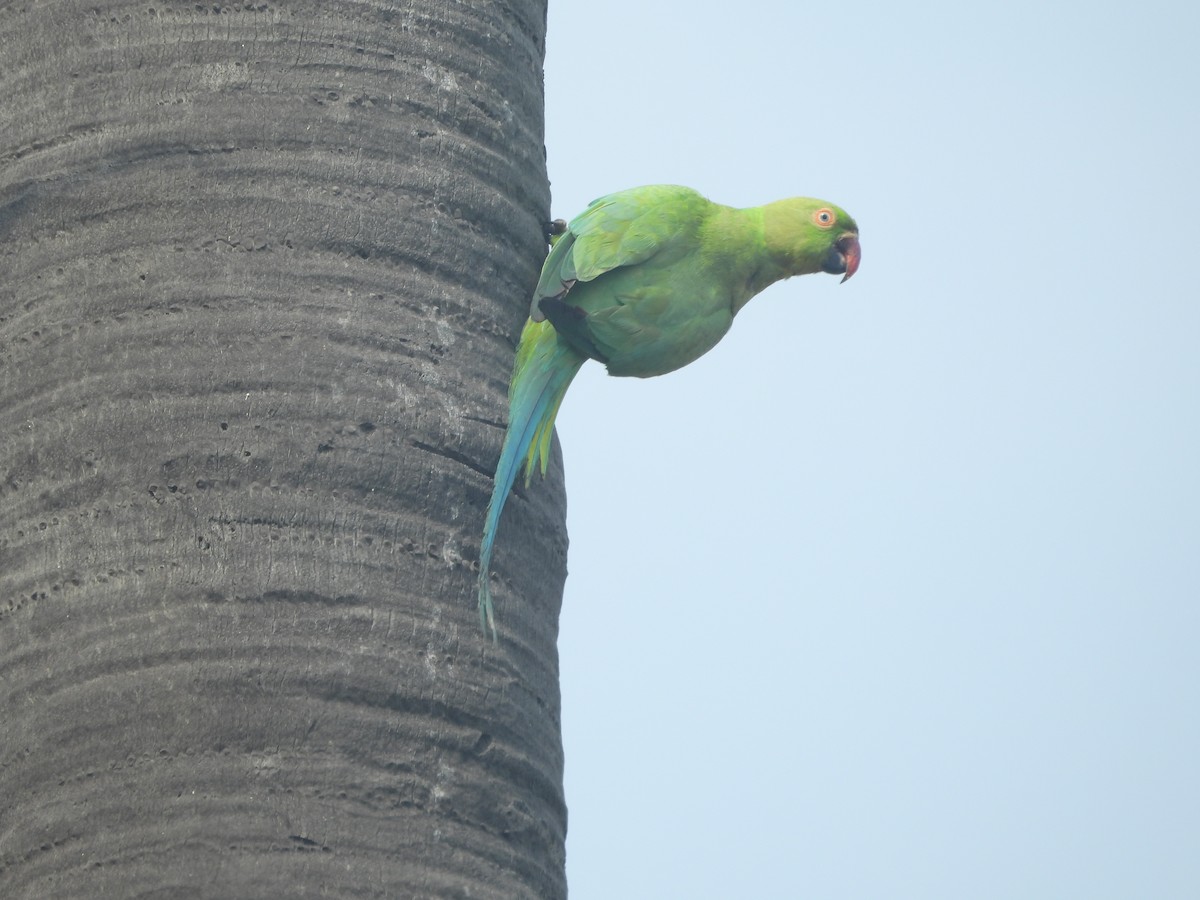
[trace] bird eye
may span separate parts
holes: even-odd
[[[836,216],[833,210],[828,208],[821,208],[814,212],[812,218],[814,224],[821,228],[830,228],[835,224]]]

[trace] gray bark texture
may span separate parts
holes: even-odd
[[[500,644],[481,633],[473,594],[480,528],[502,435],[513,350],[545,247],[541,224],[549,217],[541,99],[546,0],[329,0],[235,5],[99,1],[0,3],[0,898],[565,897],[565,832],[556,639],[566,548],[561,467],[510,503],[495,568]]]

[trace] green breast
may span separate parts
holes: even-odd
[[[689,364],[717,344],[732,325],[735,293],[691,254],[666,265],[651,264],[611,271],[592,282],[577,284],[568,299],[588,314],[578,321],[577,332],[594,347],[612,375],[646,377],[664,374]]]

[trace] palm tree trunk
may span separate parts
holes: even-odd
[[[0,897],[563,897],[565,816],[555,643],[566,548],[561,470],[511,505],[498,562],[499,646],[480,633],[472,594],[479,530],[501,438],[511,354],[543,251],[548,194],[543,155],[541,73],[546,3],[318,2],[231,5],[98,1],[7,5],[0,10],[0,733]]]

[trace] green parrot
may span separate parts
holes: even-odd
[[[545,475],[556,413],[573,378],[587,359],[605,363],[610,376],[660,376],[689,364],[715,346],[728,331],[737,312],[754,296],[772,283],[796,275],[824,272],[850,278],[858,269],[861,253],[856,222],[840,208],[819,199],[793,198],[743,210],[714,203],[688,187],[655,184],[618,192],[596,199],[555,238],[533,294],[530,315],[521,335],[509,392],[509,420],[486,513],[479,565],[478,598],[481,626],[497,640],[489,583],[491,560],[500,516],[518,471],[524,464],[527,486],[535,465]]]

